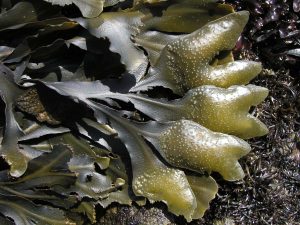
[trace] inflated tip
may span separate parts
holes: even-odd
[[[248,139],[256,137],[264,136],[264,135],[268,134],[269,131],[266,125],[257,118],[249,114],[248,113],[248,117],[246,121],[244,121],[244,132],[240,132],[239,136],[244,139]]]
[[[240,33],[246,25],[249,19],[249,12],[247,11],[242,11],[238,12],[235,12],[227,15],[219,19],[221,21],[227,21],[229,26],[230,22],[232,22],[232,26],[233,26],[240,29]],[[218,20],[215,21],[218,22]]]
[[[250,13],[247,11],[242,11],[238,12],[232,13],[233,14],[232,17],[233,15],[236,19],[236,21],[241,25],[239,26],[245,27],[248,22]]]
[[[264,101],[267,96],[268,96],[269,92],[269,90],[267,88],[259,86],[253,85],[247,85],[247,88],[251,91],[252,99],[252,106],[255,106],[259,104]]]

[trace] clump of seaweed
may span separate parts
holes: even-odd
[[[268,131],[265,125],[249,113],[250,108],[262,102],[268,96],[268,89],[253,85],[246,85],[262,71],[260,63],[242,60],[234,61],[231,52],[248,20],[249,12],[234,12],[230,6],[218,4],[213,1],[135,1],[129,7],[127,1],[47,1],[61,6],[54,6],[45,2],[29,0],[20,2],[1,2],[0,31],[3,38],[1,42],[0,87],[2,122],[3,134],[1,138],[0,154],[7,165],[0,171],[0,219],[6,223],[12,220],[17,224],[81,224],[85,221],[96,222],[95,205],[106,207],[113,202],[130,205],[133,201],[143,205],[147,198],[150,202],[161,201],[168,205],[168,210],[177,215],[182,215],[189,221],[202,217],[217,192],[218,186],[211,173],[216,172],[229,182],[244,178],[244,172],[238,160],[250,151],[250,146],[244,139],[265,135]],[[65,16],[72,12],[72,7],[78,7],[75,14],[83,14],[78,17]],[[76,4],[67,9],[62,6]]]

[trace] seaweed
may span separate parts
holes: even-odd
[[[130,205],[133,201],[143,206],[148,199],[151,203],[158,201],[164,202],[172,214],[184,216],[187,221],[202,217],[219,188],[211,172],[217,172],[227,181],[241,180],[245,175],[238,160],[250,152],[250,145],[244,139],[267,135],[268,129],[262,122],[249,113],[250,108],[261,103],[268,96],[268,88],[246,84],[261,72],[261,64],[253,61],[234,60],[231,52],[248,20],[249,12],[233,12],[233,8],[209,0],[197,1],[135,1],[131,4],[123,1],[47,1],[61,6],[53,6],[47,2],[29,1],[1,3],[0,26],[1,39],[0,92],[2,100],[3,136],[1,141],[0,154],[9,166],[1,171],[0,190],[1,221],[13,221],[17,224],[82,224],[87,221],[96,223],[96,205],[106,207],[113,202]],[[78,17],[69,15],[75,6],[75,15],[82,14]],[[23,15],[23,21],[16,15]]]

